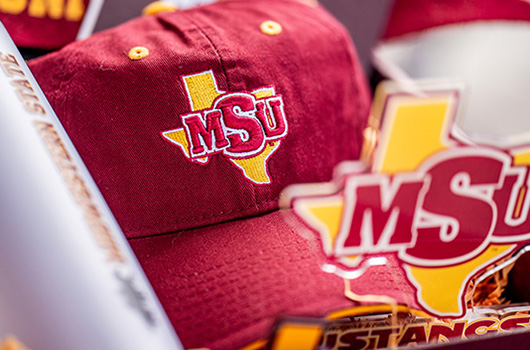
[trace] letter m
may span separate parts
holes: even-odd
[[[221,112],[217,110],[213,110],[205,112],[205,121],[200,113],[194,113],[182,116],[182,120],[186,131],[191,158],[203,157],[212,154],[220,152],[229,145],[221,120]]]
[[[427,183],[420,175],[410,174],[396,175],[391,179],[388,175],[367,175],[353,176],[347,179],[344,189],[345,205],[339,234],[337,241],[336,255],[342,256],[395,251],[404,246],[409,247],[414,241],[414,222],[421,200],[422,189]]]

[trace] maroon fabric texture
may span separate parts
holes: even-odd
[[[354,306],[344,295],[344,280],[336,275],[323,272],[320,267],[325,261],[318,236],[291,224],[294,219],[289,211],[282,210],[254,218],[236,221],[185,232],[161,236],[130,240],[131,245],[158,294],[161,301],[185,347],[207,347],[213,349],[236,349],[267,336],[278,317],[285,316],[321,317],[333,311]],[[374,293],[374,285],[400,301],[414,306],[414,292],[407,283],[403,271],[393,265],[389,267],[374,267],[359,279],[352,281],[351,289],[362,294]]]
[[[323,9],[289,1],[258,1],[222,2],[190,10],[140,18],[80,42],[73,43],[59,51],[30,62],[30,67],[94,178],[127,237],[138,237],[193,228],[263,213],[276,209],[279,193],[289,184],[330,180],[334,165],[343,160],[357,158],[369,105],[369,92],[351,42],[344,28]],[[181,115],[191,112],[181,77],[212,69],[220,89],[229,92],[249,91],[273,85],[284,102],[289,133],[267,163],[272,181],[271,185],[256,185],[245,179],[237,168],[221,155],[213,155],[207,165],[194,164],[184,157],[180,149],[161,138],[160,132],[182,126]],[[281,23],[283,31],[274,37],[261,32],[260,26],[266,19]],[[140,45],[149,49],[149,56],[134,62],[128,56],[129,49]]]
[[[461,23],[480,20],[522,20],[526,21],[530,20],[530,2],[522,0],[446,0],[442,1],[428,0],[397,0],[384,37],[390,38],[439,26],[450,24]]]
[[[0,6],[0,20],[3,24],[17,46],[22,47],[50,50],[57,49],[75,40],[76,36],[81,24],[82,17],[80,12],[68,15],[67,8],[69,2],[74,2],[77,4],[76,9],[86,10],[89,0],[66,0],[61,5],[61,1],[55,1],[54,9],[50,10],[50,5],[48,1],[21,0],[17,1],[8,1]],[[28,10],[32,3],[38,3],[43,3],[46,8],[44,13],[40,14],[40,18],[30,14]]]

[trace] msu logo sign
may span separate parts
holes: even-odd
[[[284,104],[281,96],[277,96],[273,87],[264,87],[250,92],[241,92],[227,93],[219,90],[212,71],[206,71],[198,74],[183,76],[182,80],[186,89],[191,112],[180,116],[183,127],[161,132],[164,139],[179,147],[184,155],[189,161],[203,165],[207,164],[212,156],[219,154],[225,157],[236,167],[240,170],[245,178],[255,184],[268,184],[272,182],[267,169],[267,162],[270,157],[279,147],[282,139],[288,135],[288,125],[284,110]]]
[[[472,278],[530,242],[530,146],[522,145],[507,149],[477,145],[451,125],[458,110],[460,91],[450,90],[426,90],[425,96],[418,97],[390,90],[384,96],[376,95],[371,121],[371,130],[381,129],[377,147],[363,165],[357,164],[357,168],[339,167],[334,182],[326,186],[298,185],[287,190],[282,197],[282,207],[292,207],[296,215],[321,238],[322,249],[328,258],[333,271],[345,279],[349,272],[360,271],[368,266],[371,258],[386,254],[393,254],[411,285],[416,291],[416,302],[427,312],[438,317],[461,317],[466,311],[465,294]],[[359,171],[363,166],[367,171]]]

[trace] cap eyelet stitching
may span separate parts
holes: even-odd
[[[129,51],[128,55],[131,60],[139,60],[144,58],[148,56],[149,55],[149,51],[147,48],[140,46],[136,46],[138,47],[134,47]]]
[[[280,34],[282,31],[282,26],[278,23],[274,21],[269,20],[262,23],[261,22],[260,28],[263,33],[271,36]]]

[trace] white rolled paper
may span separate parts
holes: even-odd
[[[29,349],[172,349],[183,349],[177,337],[140,266],[99,191],[56,116],[5,29],[1,25],[0,32],[0,339],[11,334]]]

